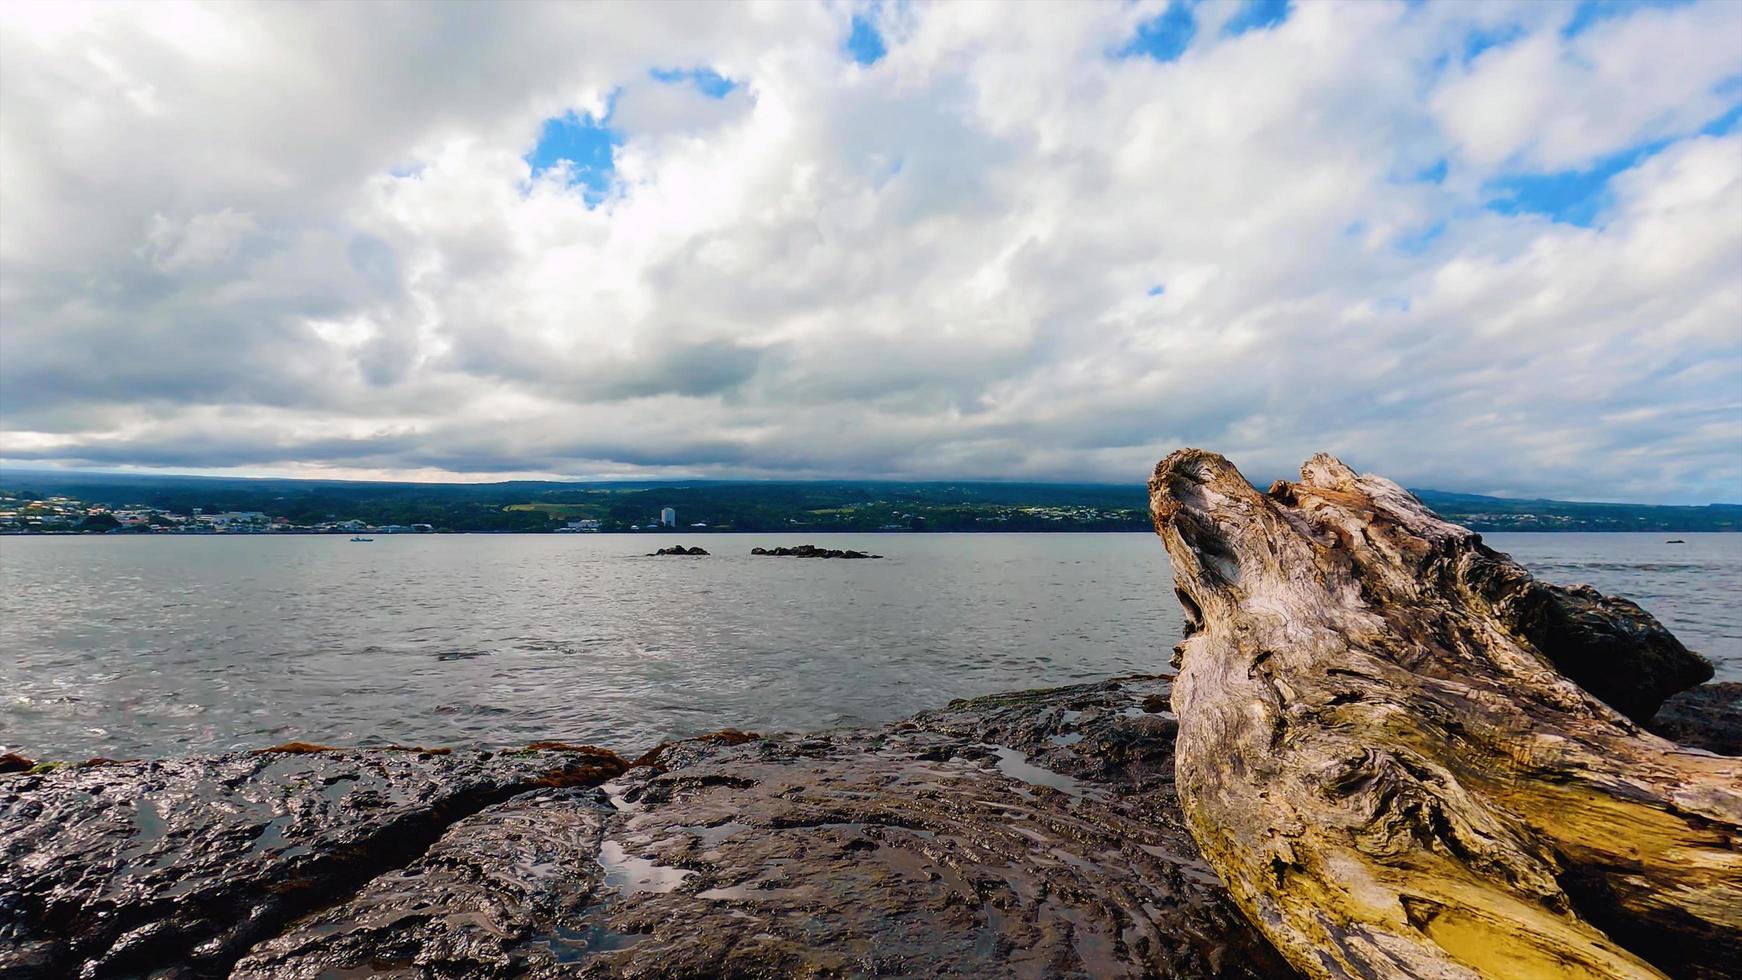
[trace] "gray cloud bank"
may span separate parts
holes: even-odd
[[[1219,31],[1238,3],[1196,4],[1197,39],[1177,62],[1115,56],[1160,4],[844,4],[9,5],[0,14],[0,457],[14,464],[130,466],[352,477],[542,474],[1139,480],[1164,452],[1187,443],[1217,448],[1256,474],[1276,474],[1321,448],[1416,486],[1567,497],[1702,502],[1742,497],[1742,4],[1642,8],[1581,25],[1563,4],[1297,4],[1282,25],[1234,35]],[[606,116],[617,132],[614,172],[601,194],[526,162],[548,118]],[[1595,208],[1577,223],[1542,213],[1558,184],[1594,171]],[[855,13],[877,24],[889,53],[861,66],[841,49]],[[736,85],[718,100],[652,70],[711,69]]]

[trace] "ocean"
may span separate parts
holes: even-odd
[[[1152,534],[657,535],[404,535],[351,544],[344,536],[14,537],[0,539],[0,746],[35,758],[154,757],[260,746],[295,739],[335,744],[514,745],[541,738],[589,742],[631,753],[665,739],[732,727],[772,732],[883,723],[960,697],[1166,670],[1181,627],[1167,555]],[[1545,533],[1484,536],[1547,581],[1589,584],[1634,599],[1717,664],[1719,677],[1742,681],[1742,535]],[[884,560],[853,561],[751,557],[750,548],[808,543],[882,553]],[[706,547],[709,558],[646,558],[645,552],[676,543]]]

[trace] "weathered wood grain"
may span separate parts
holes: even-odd
[[[1631,602],[1543,584],[1467,530],[1441,520],[1400,487],[1321,455],[1304,464],[1301,481],[1258,491],[1222,456],[1184,449],[1161,461],[1150,484],[1152,517],[1173,561],[1176,587],[1190,619],[1172,702],[1179,717],[1177,783],[1190,828],[1243,911],[1299,970],[1322,977],[1735,976],[1742,967],[1742,769],[1737,759],[1679,747],[1640,728],[1664,697],[1710,676],[1710,668]]]

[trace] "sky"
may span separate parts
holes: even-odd
[[[1483,493],[1650,502],[1742,501],[1742,3],[1141,1],[1128,3],[181,4],[0,5],[0,469],[45,466],[372,479],[479,480],[519,477],[1000,479],[1141,482],[1162,455],[1185,444],[1223,452],[1257,480],[1286,475],[1317,450],[1410,485]]]

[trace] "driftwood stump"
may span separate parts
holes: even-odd
[[[1172,699],[1178,716],[1177,783],[1191,830],[1243,911],[1299,971],[1319,977],[1720,977],[1742,975],[1742,761],[1678,746],[1639,727],[1666,695],[1710,677],[1710,667],[1630,601],[1540,584],[1469,530],[1446,523],[1397,485],[1317,455],[1303,467],[1302,480],[1257,491],[1220,455],[1182,449],[1160,463],[1150,484],[1153,521],[1169,552],[1188,622]]]

